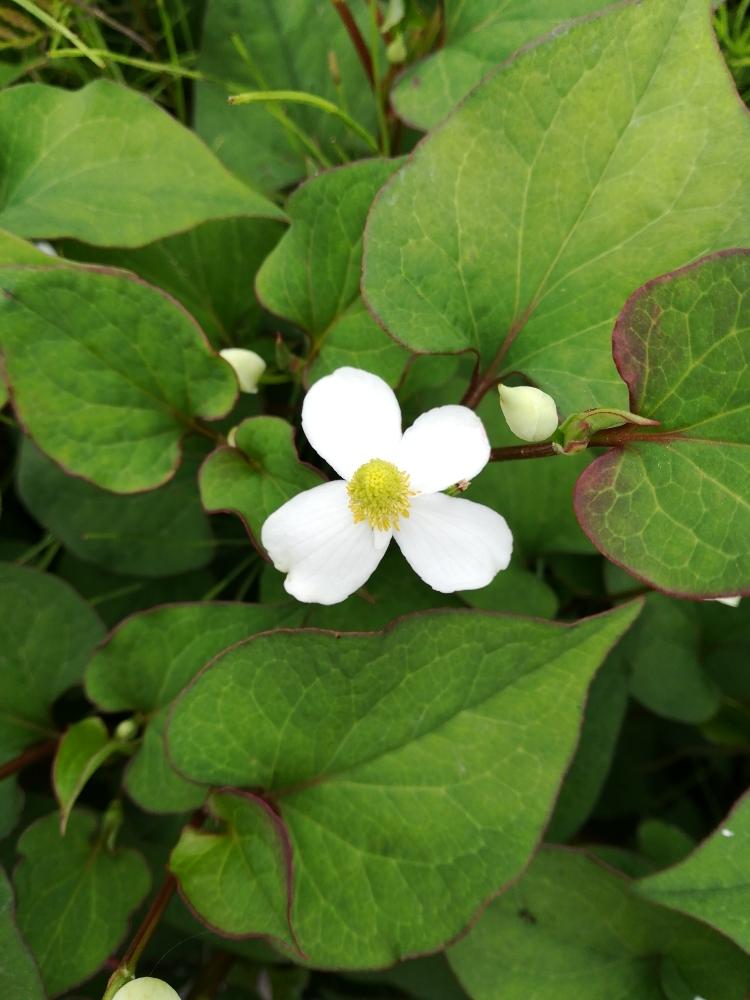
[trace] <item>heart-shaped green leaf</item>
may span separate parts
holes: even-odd
[[[154,812],[180,812],[197,807],[205,797],[205,789],[187,781],[174,771],[164,753],[163,732],[166,709],[173,699],[210,659],[233,644],[255,633],[278,627],[296,625],[302,620],[303,609],[299,606],[271,606],[207,602],[203,603],[167,605],[131,616],[115,630],[93,656],[86,670],[86,687],[89,697],[104,711],[130,711],[142,715],[144,726],[141,744],[127,768],[125,782],[129,794],[141,807]]]
[[[0,868],[0,956],[0,995],[6,1000],[46,1000],[39,972],[25,942],[19,932],[14,919],[14,908],[12,888],[4,872]]]
[[[510,371],[521,371],[552,394],[564,414],[598,406],[624,408],[627,399],[611,359],[610,336],[613,322],[628,295],[646,280],[713,250],[750,243],[750,174],[736,169],[750,158],[750,121],[735,92],[715,44],[707,0],[646,0],[619,4],[518,55],[472,93],[446,121],[417,148],[408,164],[383,188],[371,211],[365,238],[363,294],[370,308],[397,340],[416,351],[477,351],[486,370],[486,384]]]
[[[67,470],[113,492],[129,493],[154,488],[172,477],[179,462],[181,438],[198,416],[209,421],[225,415],[237,397],[236,379],[230,366],[216,355],[191,317],[169,296],[127,274],[94,268],[1,268],[0,273],[0,348],[16,411],[25,428],[42,450]]]
[[[282,866],[277,864],[275,905],[242,918],[220,891],[216,869],[206,866],[183,887],[196,910],[213,925],[231,934],[278,933],[280,900],[292,895],[291,924],[302,951],[317,965],[355,968],[388,964],[415,953],[437,949],[461,930],[482,902],[519,873],[541,835],[577,737],[585,694],[596,666],[638,613],[638,604],[570,626],[471,612],[448,612],[403,618],[388,632],[365,635],[305,631],[259,636],[219,656],[175,703],[166,734],[171,761],[186,777],[209,784],[261,789],[284,824],[292,847],[293,886]],[[257,810],[242,821],[267,838],[269,817]],[[253,892],[250,879],[236,894]],[[172,865],[181,879],[178,854]]]
[[[96,615],[70,587],[57,577],[0,562],[0,750],[0,761],[13,757],[26,747],[54,736],[55,732],[50,716],[50,707],[57,697],[81,679],[85,664],[105,631]]]
[[[730,251],[650,282],[628,299],[613,333],[613,348],[618,367],[630,391],[630,410],[660,422],[660,427],[632,433],[632,437],[594,462],[577,482],[575,502],[578,519],[594,543],[609,558],[658,588],[682,596],[717,596],[750,593],[750,547],[742,542],[750,535],[750,251]]]
[[[278,207],[233,177],[193,134],[143,95],[105,80],[97,80],[76,92],[30,83],[0,93],[0,174],[4,179],[0,201],[0,225],[19,236],[52,238],[66,236],[96,244],[138,246],[209,220],[231,216],[261,216],[284,219]]]
[[[750,959],[725,939],[699,923],[646,902],[633,893],[629,881],[578,851],[548,848],[541,851],[518,883],[490,905],[468,936],[447,951],[450,963],[473,1000],[591,1000],[607,997],[659,1000],[674,994],[662,992],[665,961],[678,975],[691,992],[679,995],[692,1000],[705,996],[717,1000],[744,1000],[750,987]]]
[[[98,831],[95,815],[75,810],[71,815],[65,837],[60,836],[58,818],[54,813],[32,824],[19,839],[18,850],[22,859],[13,874],[17,903],[17,924],[37,960],[48,995],[56,996],[92,975],[115,950],[126,932],[128,917],[148,893],[150,877],[144,861],[137,852],[125,849],[107,850]]]
[[[78,797],[90,778],[107,759],[119,751],[122,745],[120,741],[111,739],[106,726],[100,718],[93,716],[84,719],[71,726],[62,737],[58,746],[53,766],[53,785],[56,797],[60,806],[60,822],[61,834],[65,834],[71,811]]]

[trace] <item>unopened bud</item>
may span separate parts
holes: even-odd
[[[229,446],[233,448],[237,448],[237,444],[236,437],[238,428],[238,424],[230,429],[227,435],[227,442]]]
[[[231,365],[236,374],[240,390],[245,393],[256,394],[258,390],[258,383],[266,368],[266,363],[255,351],[239,348],[228,348],[220,351],[220,356]]]
[[[142,977],[130,981],[115,994],[114,1000],[180,1000],[179,994],[168,984],[162,980],[150,977]]]
[[[131,739],[138,733],[138,724],[131,718],[122,720],[115,728],[115,736],[117,740],[126,741]]]
[[[741,600],[741,595],[736,596],[722,597],[713,599],[709,599],[718,603],[737,608]]]
[[[34,243],[35,247],[44,254],[50,256],[58,256],[57,252],[54,247],[50,242],[43,240],[39,240]]]
[[[552,435],[558,426],[558,417],[555,403],[551,396],[539,389],[529,386],[510,387],[499,385],[498,390],[502,412],[511,431],[520,439],[531,442],[543,441]]]

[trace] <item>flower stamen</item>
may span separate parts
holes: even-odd
[[[409,477],[390,462],[380,459],[373,459],[363,465],[356,471],[347,485],[347,491],[349,495],[349,507],[356,523],[367,520],[373,529],[384,531],[399,529],[399,518],[409,518],[409,498],[416,494],[409,489]]]

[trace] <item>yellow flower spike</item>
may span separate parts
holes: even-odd
[[[409,498],[415,495],[409,488],[409,477],[390,462],[380,459],[373,459],[360,467],[353,475],[347,486],[349,498],[349,507],[353,514],[355,523],[367,520],[371,527],[379,531],[398,530],[400,517],[409,518]]]

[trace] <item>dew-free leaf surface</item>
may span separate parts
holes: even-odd
[[[594,543],[608,557],[651,584],[677,595],[728,596],[750,592],[750,441],[750,251],[735,251],[715,256],[646,284],[631,297],[619,317],[612,339],[619,369],[630,391],[630,409],[661,424],[623,447],[613,448],[590,466],[576,484],[576,515]]]
[[[154,812],[179,812],[198,806],[205,797],[205,789],[187,781],[175,772],[165,754],[162,736],[167,705],[209,660],[233,644],[258,632],[279,627],[292,627],[300,622],[303,612],[301,606],[252,605],[239,603],[206,602],[167,605],[134,615],[113,631],[92,658],[86,670],[86,691],[91,700],[105,711],[129,711],[142,713],[146,717],[141,744],[126,770],[125,783],[131,797],[142,807]]]
[[[210,512],[227,511],[238,514],[253,538],[260,544],[260,534],[263,523],[270,514],[296,494],[319,485],[324,478],[321,473],[299,460],[294,443],[294,431],[290,424],[278,417],[264,416],[245,419],[236,429],[235,447],[220,447],[208,457],[200,472],[200,492],[204,508]]]
[[[0,762],[13,757],[26,747],[53,737],[56,733],[50,717],[50,707],[57,697],[81,679],[85,665],[95,645],[103,637],[104,627],[89,606],[63,581],[35,570],[0,563],[0,748]]]
[[[443,41],[438,51],[407,69],[400,77],[392,93],[392,103],[400,117],[417,127],[426,131],[438,124],[448,113],[490,70],[528,42],[557,28],[565,21],[590,13],[606,5],[601,0],[447,0],[445,6]]]
[[[108,851],[98,835],[96,817],[85,810],[71,813],[65,837],[60,836],[58,815],[54,813],[32,824],[23,834],[17,844],[21,860],[13,874],[17,905],[17,924],[37,960],[48,996],[56,996],[92,975],[115,950],[126,933],[129,916],[147,894],[150,883],[148,868],[139,853],[128,849]]]
[[[231,367],[213,352],[199,327],[173,298],[127,274],[91,268],[0,268],[0,350],[17,415],[36,444],[67,471],[114,492],[129,493],[157,487],[172,477],[180,461],[181,439],[196,417],[211,420],[223,417],[237,398],[236,380]]]
[[[53,785],[60,808],[60,821],[61,831],[64,835],[71,811],[85,784],[95,772],[117,749],[118,745],[116,741],[110,739],[106,725],[97,717],[93,716],[81,720],[70,727],[61,739],[56,752],[53,768]]]
[[[736,167],[750,157],[750,120],[736,93],[716,46],[706,0],[646,0],[618,5],[518,55],[472,93],[450,117],[416,149],[410,161],[387,183],[372,208],[365,236],[363,292],[366,302],[396,339],[416,351],[475,351],[495,374],[520,370],[553,395],[563,415],[592,406],[626,406],[625,392],[611,361],[611,327],[626,298],[645,281],[713,250],[750,242],[750,176]]]
[[[633,893],[629,880],[592,860],[584,852],[555,848],[543,849],[517,884],[491,904],[468,935],[448,951],[449,962],[473,1000],[600,1000],[604,997],[663,1000],[663,964],[668,961],[690,991],[680,995],[690,999],[707,996],[716,1000],[743,1000],[750,985],[750,959],[729,942],[702,924],[646,902]]]
[[[278,862],[273,900],[243,916],[221,892],[216,869],[206,866],[183,888],[191,905],[210,923],[232,934],[278,933],[279,901],[291,894],[291,926],[301,949],[315,965],[355,968],[384,965],[413,954],[439,948],[462,929],[482,902],[520,872],[540,836],[577,739],[585,692],[607,649],[623,634],[640,609],[636,603],[570,627],[475,612],[444,612],[403,619],[386,632],[360,635],[306,631],[261,635],[219,656],[174,703],[166,736],[171,761],[186,777],[209,784],[260,790],[273,804],[291,845],[293,880]],[[255,809],[252,816],[254,835],[268,837],[271,818]],[[238,893],[253,892],[252,873]],[[171,866],[182,880],[178,853]],[[188,833],[191,843],[203,834]]]
[[[670,868],[641,880],[637,885],[639,893],[655,902],[691,915],[719,930],[746,951],[750,951],[750,916],[746,903],[750,874],[750,796],[744,795],[715,831],[684,860]]]
[[[0,225],[19,236],[44,238],[71,237],[99,245],[138,246],[218,217],[257,216],[283,219],[283,214],[275,205],[230,174],[197,137],[143,95],[105,80],[98,80],[75,92],[37,84],[25,84],[0,92]]]
[[[13,891],[5,873],[0,868],[0,994],[6,1000],[44,1000],[45,996],[39,972],[28,948],[20,934],[15,922]]]

